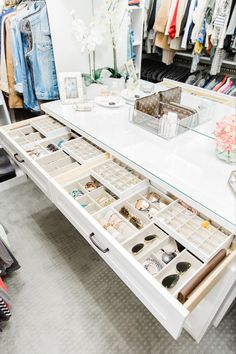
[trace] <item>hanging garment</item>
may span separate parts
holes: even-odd
[[[236,27],[236,3],[233,8],[233,10],[230,18],[229,21],[226,33],[226,35],[233,35]]]
[[[27,12],[22,12],[16,16],[12,19],[11,30],[11,42],[13,59],[15,82],[16,82],[15,87],[16,91],[23,94],[24,102],[24,107],[31,110],[36,111],[40,110],[35,94],[34,89],[30,68],[27,61],[26,56],[28,52],[28,37],[26,33],[21,33],[20,28],[21,21],[23,20],[24,16],[32,14],[38,11],[39,7],[38,3],[34,3]]]
[[[8,85],[9,89],[9,93],[8,102],[9,108],[14,109],[23,108],[23,101],[22,96],[19,95],[15,90],[15,86],[14,67],[13,60],[11,43],[10,40],[11,22],[13,18],[16,15],[12,14],[7,18],[6,23],[6,53],[7,73]]]
[[[175,8],[172,19],[170,25],[169,31],[168,32],[170,39],[174,39],[176,35],[176,27],[177,15],[179,3],[179,0],[177,0]]]
[[[231,78],[232,77],[228,78],[226,82],[217,92],[222,93],[224,93],[227,89],[233,85],[233,81],[232,83]]]
[[[184,31],[186,25],[189,14],[191,2],[191,0],[187,0],[185,9],[183,17],[181,22],[180,31],[180,35],[182,36],[184,32]]]
[[[191,0],[188,16],[185,28],[184,27],[184,32],[181,44],[181,48],[184,49],[188,48],[187,47],[187,45],[189,34],[190,29],[192,22],[193,24],[193,15],[197,2],[197,0]]]
[[[168,50],[163,49],[162,56],[162,62],[166,64],[167,65],[169,65],[173,63],[173,60],[176,53],[174,52],[176,51]]]
[[[155,45],[160,48],[165,49],[169,49],[168,39],[168,35],[165,35],[165,31],[168,19],[169,14],[169,10],[171,5],[172,0],[162,0],[160,5],[159,10],[157,13],[154,25],[154,29],[156,32]]]
[[[177,51],[180,50],[181,50],[181,46],[182,38],[180,35],[180,32],[181,24],[184,14],[187,3],[187,0],[182,0],[178,2],[177,10],[177,14],[175,28],[175,36],[172,40],[170,37],[170,48]]]
[[[183,18],[185,14],[185,10],[188,4],[188,0],[181,0],[179,3],[177,15],[176,32],[176,37],[179,37],[180,35],[181,26]]]
[[[148,33],[147,36],[145,43],[145,51],[150,54],[151,53],[156,53],[155,40],[156,36],[156,32],[154,28],[154,24],[156,16],[156,15],[158,12],[161,4],[161,0],[157,0],[156,3],[157,4],[153,3],[153,10],[155,5],[155,11],[154,21],[151,22],[152,27]],[[154,14],[154,9],[153,12]]]
[[[223,74],[219,74],[215,76],[213,76],[213,80],[208,83],[205,87],[205,88],[209,90],[213,90],[215,86],[219,84],[224,78],[224,75]]]
[[[150,15],[149,21],[148,22],[148,26],[147,28],[148,32],[152,29],[153,29],[154,24],[155,20],[156,10],[156,6],[157,0],[154,0],[153,3],[152,9]]]
[[[228,78],[228,77],[229,76],[225,75],[222,81],[214,87],[215,88],[212,90],[217,92],[226,82]]]
[[[165,35],[169,36],[169,31],[171,24],[174,14],[178,0],[171,0],[169,4],[168,5],[167,19],[165,31]]]
[[[228,95],[231,91],[235,88],[233,80],[232,79],[230,83],[232,84],[224,91],[224,94]]]
[[[220,73],[221,69],[222,63],[226,56],[226,52],[225,50],[220,48],[216,48],[212,63],[210,73],[212,75],[217,75],[215,74]]]
[[[230,92],[229,96],[235,96],[236,94],[236,86],[233,91]]]
[[[211,36],[211,41],[214,47],[221,48],[223,48],[229,17],[232,3],[232,0],[216,0],[215,7],[212,20],[213,24],[213,28]]]
[[[134,50],[134,30],[131,29],[131,27],[129,27],[128,36],[128,60],[131,60],[129,59],[135,60],[136,54]]]
[[[28,60],[29,60],[32,71],[35,93],[38,100],[54,100],[59,98],[59,94],[55,63],[53,50],[50,30],[48,17],[46,5],[41,9],[41,11],[33,15],[29,16],[29,21],[32,34],[33,46],[31,51],[26,54]]]
[[[5,15],[9,14],[14,11],[16,10],[12,7],[11,8],[3,9],[1,13],[0,11],[0,28],[1,30],[2,22],[2,21]],[[1,47],[1,42],[2,40],[0,35],[0,37],[0,49]],[[1,48],[0,50],[1,52]]]
[[[148,23],[149,19],[153,3],[153,0],[146,0],[144,4],[144,22],[143,35],[143,39],[146,39],[148,35],[148,29],[147,31]]]
[[[193,13],[193,19],[194,25],[191,36],[191,42],[194,43],[196,42],[200,31],[205,14],[207,4],[207,0],[198,0],[198,4]]]
[[[8,93],[9,91],[7,75],[7,71],[6,54],[6,44],[5,46],[6,40],[6,29],[5,25],[7,18],[13,11],[13,9],[10,9],[12,10],[7,12],[9,13],[2,17],[1,22],[1,47],[0,52],[1,50],[0,63],[0,89],[5,92]]]

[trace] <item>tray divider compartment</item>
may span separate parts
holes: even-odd
[[[125,201],[126,202],[121,202],[121,203],[115,206],[115,208],[120,215],[122,215],[122,217],[128,221],[128,223],[133,225],[133,224],[120,213],[120,209],[124,206],[125,207],[130,211],[131,215],[132,215],[139,218],[143,223],[143,228],[141,228],[141,230],[152,223],[152,221],[145,217],[142,213],[132,206],[129,202]],[[139,230],[138,228],[135,229]]]
[[[125,234],[120,230],[112,226],[110,230],[108,228],[104,228],[107,232],[113,236],[120,243],[134,235],[137,234],[137,230],[132,224],[128,223],[126,219],[115,209],[112,207],[108,206],[107,208],[103,209],[99,212],[98,212],[93,215],[96,220],[103,226],[109,223],[109,219],[110,217],[109,215],[107,219],[107,214],[111,215],[115,215],[121,221],[123,225],[126,225],[126,230]]]
[[[155,215],[154,218],[157,225],[158,225],[173,237],[190,251],[195,254],[198,258],[205,262],[209,261],[212,258],[217,254],[220,249],[224,248],[229,246],[233,237],[230,233],[224,230],[220,234],[219,238],[223,241],[217,245],[219,246],[213,246],[214,242],[210,242],[211,237],[219,231],[218,224],[209,220],[203,214],[197,213],[186,208],[181,205],[178,200],[173,203],[162,211]],[[180,226],[176,228],[175,222],[179,217],[180,221],[186,212],[186,210],[189,216],[190,217],[186,218],[187,222]],[[177,209],[182,212],[176,213],[171,211],[174,207],[177,211]],[[209,222],[209,225],[205,227],[201,225],[205,222]],[[196,235],[196,240],[194,240],[194,235]],[[199,239],[202,237],[202,240]],[[216,229],[214,232],[214,228]]]
[[[162,244],[163,240],[166,240],[168,236],[159,229],[153,224],[147,226],[138,232],[136,235],[132,236],[123,242],[122,241],[122,246],[137,260],[144,257],[154,249],[160,245],[158,244]],[[143,243],[145,245],[140,253],[136,255],[132,253],[132,247],[139,243]],[[157,235],[156,239],[149,243],[145,243],[145,242],[144,238],[149,235],[150,235],[153,234]]]
[[[179,275],[179,279],[176,285],[171,289],[166,289],[176,298],[180,290],[181,289],[195,276],[204,265],[204,264],[197,259],[197,258],[192,255],[191,255],[186,249],[181,252],[167,264],[166,265],[155,277],[161,284],[162,280],[167,276],[173,274],[178,274]],[[188,262],[192,265],[191,266],[186,272],[180,274],[178,273],[178,272],[175,266],[180,262]]]

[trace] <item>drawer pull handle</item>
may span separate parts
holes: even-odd
[[[16,160],[20,163],[23,163],[25,161],[22,159],[20,159],[18,153],[15,153],[14,156]]]
[[[93,244],[103,253],[106,253],[110,250],[107,248],[105,249],[101,248],[101,247],[97,242],[94,237],[95,236],[94,233],[91,233],[89,236],[90,239]]]

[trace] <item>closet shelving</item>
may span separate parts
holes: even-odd
[[[236,68],[236,55],[235,55],[233,60],[225,59],[222,63],[222,67]],[[177,52],[176,55],[177,56],[180,58],[182,57],[184,58],[188,58],[192,59],[193,57],[194,56],[190,53],[186,52]],[[200,63],[204,63],[209,64],[211,63],[211,61],[210,57],[202,56],[200,58]]]
[[[134,63],[136,70],[137,75],[140,77],[141,70],[142,52],[143,33],[144,13],[144,6],[145,0],[141,0],[139,6],[128,6],[128,10],[130,15],[131,27],[134,32],[134,40],[133,47],[135,54],[135,58]]]

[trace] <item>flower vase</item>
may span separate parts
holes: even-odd
[[[234,145],[232,149],[229,151],[225,150],[225,148],[218,144],[216,147],[216,153],[217,157],[229,163],[236,163],[236,145]]]
[[[95,72],[95,51],[90,51],[88,54],[89,72],[89,74],[84,74],[84,78],[85,84],[86,86],[90,86],[92,83],[96,83]]]

